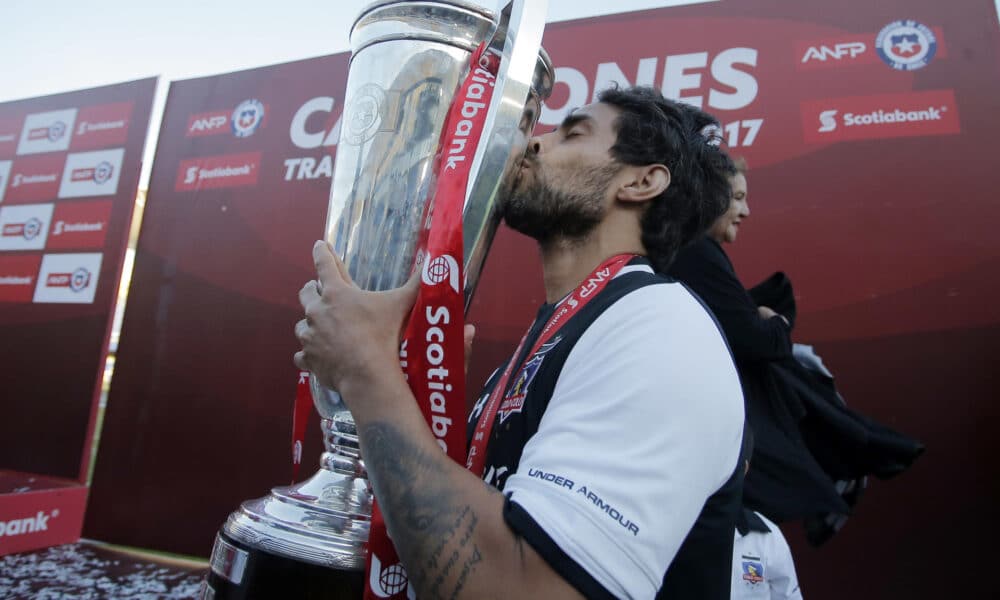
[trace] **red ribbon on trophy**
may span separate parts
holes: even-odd
[[[485,123],[500,61],[499,57],[481,46],[472,56],[470,71],[451,105],[444,127],[440,149],[435,162],[436,186],[428,207],[427,227],[422,231],[416,263],[421,272],[421,286],[401,345],[400,358],[408,383],[439,446],[456,463],[464,464],[466,454],[465,431],[464,310],[463,238],[462,218],[471,168]],[[397,554],[386,532],[384,520],[376,502],[373,507],[367,558],[366,600],[413,597]]]

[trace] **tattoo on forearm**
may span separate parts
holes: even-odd
[[[470,505],[457,503],[454,497],[427,483],[444,478],[445,454],[430,455],[420,449],[394,426],[381,421],[365,426],[361,432],[362,451],[373,487],[383,510],[388,530],[410,578],[421,599],[437,598],[452,599],[458,598],[483,557],[480,549],[473,541],[480,518]]]

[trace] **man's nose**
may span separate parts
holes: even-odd
[[[541,136],[534,136],[528,140],[528,145],[527,150],[529,154],[536,155],[540,153],[542,146],[542,141]]]

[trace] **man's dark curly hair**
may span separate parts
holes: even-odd
[[[733,170],[732,160],[719,147],[709,144],[703,133],[706,127],[718,124],[714,117],[692,106],[664,98],[658,90],[648,87],[635,87],[626,89],[613,88],[602,91],[597,99],[620,110],[615,124],[617,139],[611,150],[612,158],[627,165],[663,164],[670,170],[671,178],[668,188],[652,201],[641,220],[642,242],[655,269],[665,272],[681,247],[698,238],[728,209],[731,192],[727,175]]]

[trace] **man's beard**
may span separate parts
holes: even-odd
[[[604,205],[606,190],[611,180],[620,169],[620,165],[610,164],[596,169],[584,167],[578,167],[565,174],[563,185],[558,186],[546,177],[538,162],[530,159],[531,180],[518,182],[509,197],[502,203],[501,214],[506,224],[513,229],[535,239],[543,244],[559,239],[571,241],[585,238],[604,218],[606,210]]]

